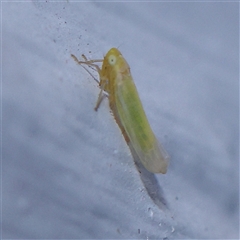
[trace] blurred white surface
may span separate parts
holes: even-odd
[[[239,34],[239,3],[177,3],[149,2],[127,3],[75,2],[71,1],[57,2],[45,1],[1,2],[2,24],[2,209],[2,238],[31,239],[131,238],[199,238],[238,238],[239,230],[239,128],[239,75]],[[167,175],[156,175],[170,210],[162,212],[150,198],[135,167],[129,150],[109,110],[108,101],[104,101],[97,113],[93,110],[99,91],[96,82],[69,57],[71,53],[80,57],[82,53],[91,59],[101,58],[112,47],[118,47],[128,62],[147,115],[156,135],[171,156],[171,162]]]

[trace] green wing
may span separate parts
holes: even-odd
[[[131,76],[128,76],[116,82],[115,94],[116,106],[118,113],[120,121],[126,132],[128,136],[133,147],[141,161],[147,170],[154,173],[166,173],[167,169],[168,161],[168,155],[158,142],[150,126],[143,108],[135,85]]]

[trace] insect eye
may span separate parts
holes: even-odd
[[[108,59],[108,61],[110,65],[114,65],[116,62],[116,57],[114,55],[110,55]]]

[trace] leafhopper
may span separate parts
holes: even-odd
[[[80,61],[73,55],[71,55],[78,64],[85,65],[95,68],[98,72],[100,81],[99,82],[100,91],[95,110],[97,110],[105,96],[109,97],[109,102],[110,108],[119,127],[129,147],[133,148],[145,168],[152,173],[166,173],[168,164],[169,156],[157,140],[151,128],[145,113],[132,77],[130,72],[130,68],[127,62],[124,58],[119,50],[115,48],[111,48],[105,56],[103,60],[88,60],[83,54],[84,61]],[[97,64],[97,63],[102,62],[102,68]]]

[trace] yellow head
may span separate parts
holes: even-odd
[[[130,69],[128,64],[124,58],[119,50],[115,48],[111,48],[107,53],[104,58],[101,73],[102,73],[102,77],[108,79],[109,83],[112,79],[119,79],[116,77],[120,77],[120,75],[130,74]]]

